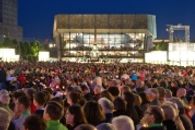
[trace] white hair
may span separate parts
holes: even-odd
[[[100,98],[98,101],[98,105],[99,103],[102,108],[104,112],[104,113],[111,112],[112,112],[112,111],[114,108],[114,104],[108,99],[104,97]]]
[[[132,119],[130,117],[126,116],[119,116],[114,118],[113,117],[112,124],[115,126],[116,130],[135,130],[134,123]]]

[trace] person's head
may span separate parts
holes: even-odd
[[[150,88],[145,91],[146,93],[147,98],[150,102],[154,101],[154,100],[159,98],[159,93],[157,89],[155,88]]]
[[[108,87],[108,91],[113,95],[111,96],[117,97],[119,94],[119,89],[116,87],[110,87],[109,89]]]
[[[41,92],[36,92],[38,93],[35,93],[33,102],[34,104],[37,108],[41,106],[44,106],[46,102],[46,97],[45,93]]]
[[[43,116],[44,120],[48,121],[51,120],[60,120],[62,117],[64,112],[63,107],[61,104],[55,101],[49,101],[46,106],[44,112]]]
[[[30,88],[26,88],[28,89],[24,89],[24,92],[29,99],[30,103],[33,102],[33,98],[35,97],[33,97],[36,91],[34,90],[36,89]]]
[[[165,99],[166,91],[166,90],[162,87],[158,87],[157,89],[159,93],[159,98],[162,103]]]
[[[66,124],[72,125],[72,126],[84,123],[88,123],[87,122],[86,118],[82,109],[79,105],[73,105],[69,107],[67,111],[65,116],[66,118]]]
[[[6,90],[0,90],[0,103],[4,104],[5,105],[9,105],[10,101],[10,99],[9,92]]]
[[[101,86],[97,85],[96,85],[93,90],[94,94],[97,95],[101,94]]]
[[[125,100],[120,97],[117,97],[114,101],[114,108],[115,110],[126,111],[126,104]]]
[[[100,105],[95,101],[91,101],[87,102],[84,106],[84,111],[86,118],[88,122],[89,123],[96,126],[97,125],[101,122],[105,120],[105,116]]]
[[[23,96],[19,97],[16,101],[15,107],[15,111],[21,113],[29,109],[30,105],[30,103],[29,99],[25,96]]]
[[[44,90],[42,91],[45,95],[46,101],[47,103],[51,98],[51,92],[50,94],[49,90]]]
[[[134,123],[132,119],[130,117],[126,116],[117,116],[119,117],[114,117],[112,121],[113,126],[117,129],[115,130],[135,130]]]
[[[187,93],[185,88],[179,88],[177,91],[176,95],[178,98],[182,98],[185,97]]]
[[[82,124],[78,126],[73,130],[97,130],[93,125],[87,124]]]
[[[140,96],[138,94],[134,94],[135,98],[135,104],[136,106],[140,106],[142,104],[142,100]]]
[[[102,86],[102,78],[101,77],[97,77],[94,79],[94,83],[97,85]]]
[[[114,126],[112,124],[108,123],[103,123],[99,124],[97,127],[96,125],[97,130],[116,130]]]
[[[73,91],[69,93],[68,93],[67,97],[67,101],[70,106],[74,104],[80,104],[81,94],[77,91]]]
[[[124,95],[124,98],[127,103],[127,105],[132,104],[133,105],[135,101],[135,95],[131,92],[126,92],[122,95]]]
[[[172,91],[169,89],[165,89],[166,94],[165,92],[165,98],[169,99],[172,98]]]
[[[90,93],[90,91],[89,87],[85,81],[84,84],[83,82],[80,86],[83,94],[86,95],[86,94]]]
[[[11,120],[11,116],[9,112],[5,109],[1,107],[0,108],[0,130],[7,130]]]
[[[141,123],[144,124],[149,125],[157,123],[162,123],[162,122],[164,119],[164,112],[162,108],[158,106],[154,105],[153,106],[149,106],[146,111],[145,110],[144,116],[141,120]]]
[[[49,101],[53,101],[58,103],[62,105],[63,107],[64,105],[64,100],[60,97],[54,97]]]
[[[114,105],[109,99],[105,98],[100,98],[98,101],[98,102],[102,108],[105,115],[107,113],[112,113],[113,109],[114,109]]]
[[[104,97],[108,99],[113,102],[114,98],[111,93],[107,90],[103,90],[105,91],[101,92],[101,97]]]
[[[139,93],[140,98],[141,96],[142,104],[146,104],[149,103],[147,96],[145,92],[140,92],[142,93]]]
[[[46,130],[46,125],[43,120],[44,119],[39,118],[38,116],[32,115],[28,117],[27,117],[24,122],[24,129],[27,130]]]
[[[15,93],[14,91],[12,95],[13,99],[13,102],[16,103],[16,101],[17,101],[19,97],[24,96],[26,96],[24,92],[22,91],[15,91]]]
[[[161,106],[164,111],[165,116],[165,120],[173,120],[174,121],[177,115],[175,108],[169,104],[164,104]]]
[[[179,111],[179,115],[185,114],[185,109],[184,104],[181,99],[177,98],[173,97],[175,98],[171,98],[170,101],[176,104]]]

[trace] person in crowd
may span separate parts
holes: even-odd
[[[168,106],[171,106],[171,109],[169,109],[166,111],[164,108],[163,109],[165,113],[165,120],[163,122],[164,125],[167,127],[167,130],[169,126],[168,127],[166,125],[170,125],[169,123],[170,123],[170,120],[168,120],[168,123],[166,119],[168,119],[168,117],[170,117],[169,115],[166,117],[166,113],[169,113],[169,112],[171,113],[174,112],[174,114],[173,115],[175,115],[175,118],[173,117],[171,119],[174,119],[174,124],[171,124],[171,126],[174,126],[175,123],[177,130],[185,130],[183,123],[181,120],[180,116],[179,116],[179,110],[178,110],[178,107],[177,104],[176,104],[170,101],[165,101],[164,104],[162,104],[163,107],[165,105],[167,106],[168,105]],[[173,109],[174,108],[174,110],[172,111],[171,109]],[[168,110],[171,110],[171,111],[168,111]],[[171,115],[171,114],[170,114]],[[170,119],[170,118],[169,119]]]
[[[42,118],[39,117],[35,115],[30,115],[32,116],[27,117],[24,122],[24,130],[46,130],[46,125]]]
[[[116,130],[116,129],[112,124],[108,123],[103,123],[99,124],[96,128],[98,129],[96,130]]]
[[[130,117],[126,116],[117,116],[119,117],[114,117],[112,121],[113,126],[117,129],[115,130],[135,130],[134,123],[132,119]]]
[[[113,117],[115,117],[121,115],[127,115],[126,112],[126,103],[124,99],[120,97],[117,97],[114,101],[114,108]]]
[[[70,106],[77,104],[80,104],[81,102],[81,93],[78,91],[74,91],[76,90],[72,91],[67,95],[67,101]]]
[[[8,112],[12,113],[11,109],[9,108],[10,100],[11,99],[9,95],[9,92],[6,90],[0,90],[0,107],[1,107],[5,108]]]
[[[36,108],[33,102],[34,95],[36,90],[32,88],[24,88],[24,90],[23,88],[24,92],[28,98],[30,102],[30,111],[31,113],[35,113],[36,109]]]
[[[82,83],[81,85],[81,89],[85,99],[88,101],[91,100],[93,100],[93,96],[91,92],[90,93],[90,89],[88,85],[86,84],[88,83]]]
[[[87,102],[84,106],[84,112],[88,123],[93,125],[96,126],[101,123],[105,122],[105,118],[106,119],[102,109],[100,105],[95,101],[91,101]]]
[[[55,101],[49,101],[46,106],[44,111],[43,118],[46,122],[47,128],[46,130],[68,130],[67,127],[60,123],[60,121],[59,121],[62,117],[64,113],[63,106],[59,103]]]
[[[7,76],[3,63],[0,63],[0,91],[2,89],[6,89],[7,88],[6,85],[6,78]]]
[[[149,106],[149,107],[145,112],[143,118],[141,120],[141,126],[142,124],[141,130],[166,130],[166,128],[163,124],[164,116],[164,112],[162,108],[158,106],[152,105],[154,106]]]
[[[165,100],[168,100],[172,98],[172,93],[170,89],[165,89]]]
[[[116,87],[109,87],[108,90],[112,95],[114,98],[114,99],[118,97],[119,95],[119,89]]]
[[[105,98],[100,98],[98,101],[98,102],[100,105],[103,111],[106,118],[105,121],[106,122],[108,123],[111,122],[111,121],[113,117],[113,113],[114,105],[109,99]]]
[[[141,111],[143,112],[147,109],[150,104],[149,100],[148,102],[147,94],[145,92],[140,92],[142,93],[139,93],[140,98],[141,97],[142,102],[140,106]],[[142,114],[143,114],[143,113],[142,112]]]
[[[44,107],[46,103],[46,97],[44,92],[36,92],[34,96],[34,98],[33,102],[36,108],[35,114],[41,118],[43,118],[44,108]]]
[[[185,111],[184,105],[181,99],[174,97],[176,98],[172,98],[170,101],[176,104],[179,111],[179,116],[182,122],[185,129],[188,130],[193,130],[193,126],[192,122],[186,114]]]
[[[183,102],[183,103],[188,104],[188,102],[186,98],[187,92],[185,88],[179,88],[176,93],[176,97],[180,98]]]
[[[114,97],[112,95],[108,90],[105,90],[101,92],[101,97],[104,97],[108,99],[112,102],[114,101]]]
[[[101,97],[101,95],[102,87],[98,85],[95,85],[94,89],[93,90],[94,96],[94,100],[98,101]]]
[[[78,125],[82,124],[86,124],[87,122],[86,118],[82,109],[79,105],[73,105],[69,107],[65,115],[66,119],[66,123],[69,130],[74,130],[74,127],[75,129]]]
[[[161,104],[159,100],[159,93],[157,89],[155,88],[150,88],[145,91],[145,92],[149,102],[150,102],[150,105],[160,105]]]
[[[141,108],[142,101],[141,97],[137,94],[134,94],[135,98],[135,108],[138,114],[140,120],[142,118],[143,114],[143,110]]]
[[[165,115],[165,120],[164,118],[163,124],[166,126],[167,130],[177,130],[178,129],[175,123],[175,121],[177,117],[175,108],[169,104],[163,104],[162,107],[163,110]]]
[[[25,96],[22,96],[18,98],[15,105],[15,111],[14,109],[15,116],[14,114],[13,120],[12,120],[15,126],[16,130],[22,130],[24,129],[23,124],[25,120],[30,114],[30,109],[29,111],[30,103],[29,99]]]
[[[189,114],[191,118],[193,124],[194,130],[195,128],[195,96],[193,96],[190,102],[191,110],[190,108]]]
[[[162,87],[158,87],[157,89],[159,94],[159,98],[160,104],[163,104],[165,100],[166,90]]]
[[[76,63],[64,62],[48,63],[27,63],[23,62],[19,63],[2,63],[5,64],[1,67],[9,74],[13,69],[13,75],[16,79],[17,87],[8,92],[4,90],[0,91],[0,104],[1,108],[5,108],[12,116],[12,110],[14,115],[12,122],[16,124],[16,130],[21,129],[17,126],[22,126],[19,121],[23,122],[23,120],[30,115],[27,108],[26,98],[20,99],[22,97],[28,97],[28,101],[30,102],[30,112],[36,114],[35,110],[41,110],[41,113],[50,113],[46,117],[47,127],[48,125],[51,130],[53,125],[61,127],[64,129],[63,124],[67,127],[66,123],[71,125],[70,129],[75,128],[79,123],[74,123],[74,110],[72,113],[71,106],[80,105],[83,109],[88,123],[96,126],[102,123],[108,122],[108,117],[105,115],[110,107],[109,103],[106,100],[109,100],[114,103],[114,109],[109,109],[109,114],[113,113],[113,117],[118,117],[121,115],[126,115],[132,118],[135,125],[139,126],[140,120],[145,118],[150,122],[143,123],[144,126],[149,125],[146,127],[152,129],[153,124],[159,125],[156,120],[160,121],[156,116],[159,110],[152,111],[151,106],[156,105],[161,106],[165,114],[165,118],[161,124],[169,129],[174,129],[175,125],[178,130],[192,130],[193,128],[194,106],[193,99],[195,87],[194,83],[195,79],[195,67],[182,67],[165,65],[132,64],[121,64],[83,63]],[[51,105],[48,111],[49,112],[43,111],[43,107],[50,102],[57,102],[57,104],[49,104]],[[55,79],[58,83],[53,87],[50,86]],[[176,116],[171,116],[173,112],[172,107],[176,112]],[[45,99],[43,98],[43,94],[39,93],[45,93]],[[69,116],[63,116],[65,112]],[[105,101],[101,99],[106,97]],[[169,123],[173,121],[176,124]],[[66,122],[65,117],[68,117]],[[9,128],[9,130],[15,130],[13,129]],[[62,110],[61,114],[58,113]]]
[[[73,130],[97,130],[96,127],[92,126],[94,125],[86,124],[82,124],[78,126]]]
[[[139,116],[135,108],[135,97],[133,93],[131,92],[125,92],[124,94],[124,98],[127,103],[127,107],[126,112],[128,116],[132,118],[136,126],[138,124],[140,119],[139,120]]]
[[[10,125],[11,118],[12,118],[9,112],[9,110],[8,112],[5,108],[1,107],[0,108],[0,130],[8,130],[9,125]]]

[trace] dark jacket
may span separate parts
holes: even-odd
[[[172,120],[165,120],[164,122],[163,120],[163,125],[166,126],[167,130],[177,130],[177,127],[174,121]]]

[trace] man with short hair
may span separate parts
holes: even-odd
[[[47,128],[47,130],[69,130],[62,124],[61,124],[59,120],[62,118],[64,109],[63,110],[63,106],[59,103],[55,101],[49,101],[46,106],[45,110],[44,111],[43,117],[46,122]]]
[[[15,115],[13,119],[13,122],[15,126],[16,130],[24,130],[24,128],[23,124],[26,118],[30,115],[30,111],[29,109],[30,103],[29,99],[25,96],[22,96],[18,98],[15,105],[15,109],[14,111]]]

